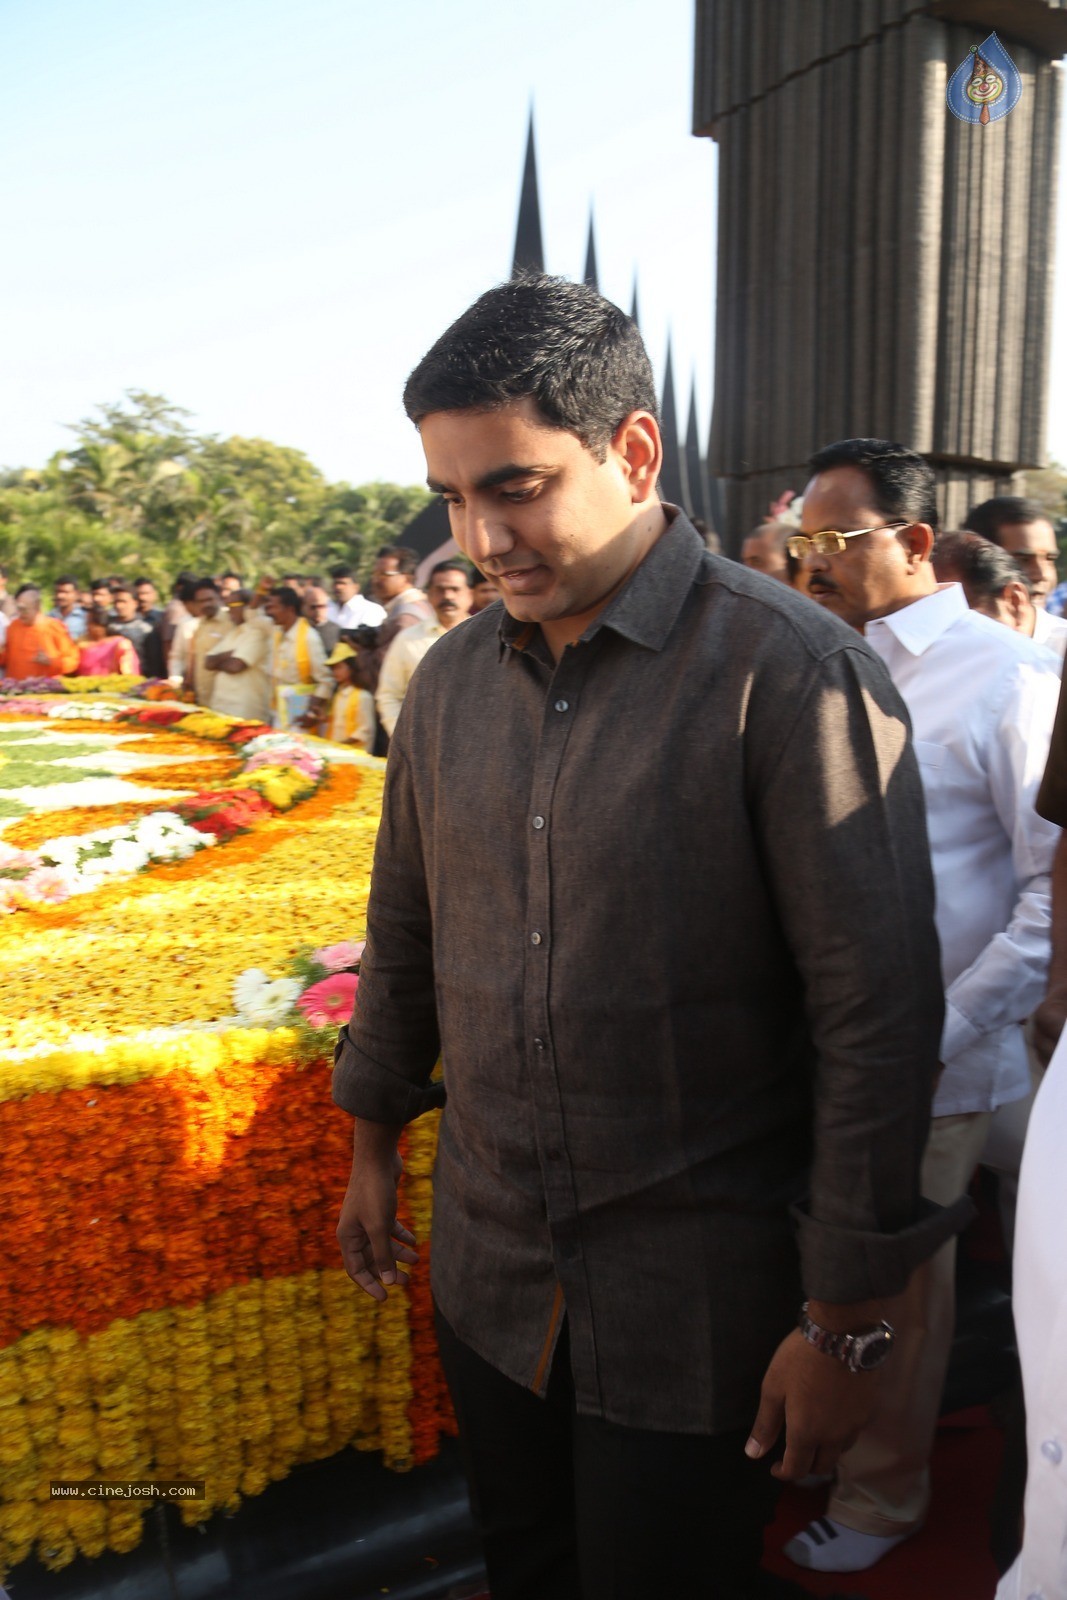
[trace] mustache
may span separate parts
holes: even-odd
[[[828,578],[812,577],[808,583],[808,593],[833,593],[838,592],[838,585]]]

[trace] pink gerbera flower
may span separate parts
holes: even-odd
[[[305,1015],[311,1026],[317,1028],[342,1025],[350,1019],[359,982],[358,975],[341,972],[322,980],[305,991],[297,1001],[297,1006]]]
[[[358,965],[365,947],[365,941],[345,941],[313,951],[313,960],[324,967],[331,973],[339,973]]]
[[[68,874],[58,867],[40,866],[32,872],[22,881],[21,889],[24,899],[35,903],[61,904],[70,898],[71,887]]]

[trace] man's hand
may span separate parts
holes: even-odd
[[[353,1281],[373,1298],[383,1302],[387,1297],[387,1286],[406,1282],[406,1275],[397,1272],[396,1263],[417,1264],[414,1235],[397,1220],[397,1185],[404,1166],[396,1148],[400,1129],[357,1120],[354,1126],[352,1169],[338,1224],[337,1236],[346,1270]]]
[[[853,1373],[834,1357],[811,1346],[796,1329],[779,1345],[763,1381],[760,1406],[745,1453],[756,1460],[770,1453],[785,1425],[785,1452],[782,1461],[771,1469],[773,1476],[784,1480],[831,1473],[840,1456],[854,1443],[873,1414],[879,1390],[879,1372]],[[852,1320],[851,1328],[832,1331],[858,1331],[880,1320],[878,1316]],[[812,1317],[824,1327],[830,1323],[816,1316],[812,1307]]]
[[[1067,1019],[1067,992],[1052,990],[1043,1000],[1034,1013],[1032,1029],[1032,1040],[1034,1051],[1043,1067],[1047,1067]]]

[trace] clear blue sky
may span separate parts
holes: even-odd
[[[529,103],[535,102],[547,268],[572,276],[581,274],[589,204],[594,205],[602,290],[628,308],[636,271],[645,339],[661,376],[669,327],[673,333],[681,410],[695,371],[702,431],[710,418],[713,321],[716,147],[690,136],[693,0],[537,0],[206,0],[93,0],[0,0],[0,48],[6,67],[0,113],[0,200],[6,225],[0,264],[0,465],[37,465],[71,438],[62,427],[133,386],[161,393],[190,410],[202,431],[264,437],[303,449],[332,479],[421,481],[422,453],[399,405],[404,376],[426,347],[480,290],[508,275]],[[1061,197],[1050,451],[1067,461],[1067,204]]]
[[[428,345],[478,292],[509,274],[529,102],[535,102],[547,268],[576,277],[582,270],[589,203],[594,206],[602,290],[628,308],[636,270],[643,326],[659,372],[671,324],[683,407],[696,368],[702,431],[709,422],[713,325],[714,146],[691,138],[692,0],[537,0],[299,0],[185,0],[179,5],[109,0],[0,0],[0,50],[7,65],[0,115],[0,200],[7,226],[0,256],[0,464],[37,464],[70,440],[63,426],[133,386],[160,393],[191,410],[203,431],[264,437],[303,449],[332,479],[421,481],[425,470],[417,440],[399,405],[403,379]]]

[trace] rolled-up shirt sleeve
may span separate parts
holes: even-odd
[[[815,1053],[810,1192],[795,1210],[805,1292],[812,1298],[845,1304],[901,1292],[916,1265],[963,1225],[970,1203],[941,1209],[920,1198],[920,1166],[929,1126],[944,1011],[923,795],[904,707],[881,664],[865,651],[844,648],[823,660],[804,698],[790,707],[791,726],[753,774],[752,787],[774,899],[805,989],[807,1018]]]
[[[434,986],[432,917],[423,857],[417,804],[410,766],[403,749],[394,744],[387,773],[381,824],[377,838],[368,916],[368,940],[360,966],[360,981],[352,1018],[341,1032],[335,1054],[332,1087],[334,1102],[354,1115],[369,1121],[399,1125],[409,1122],[440,1100],[439,1091],[428,1083],[440,1050]]]

